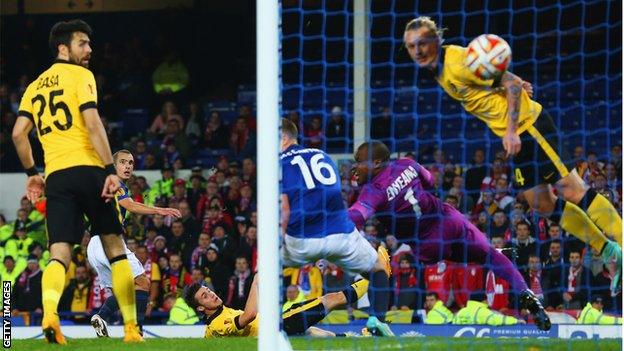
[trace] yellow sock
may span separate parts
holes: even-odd
[[[602,195],[592,190],[587,192],[593,191],[595,195],[585,210],[593,222],[606,234],[613,237],[621,247],[622,245],[622,220],[619,214],[610,201]]]
[[[112,273],[112,281],[114,294],[117,299],[122,316],[123,316],[124,324],[131,324],[133,325],[137,323],[137,318],[134,283],[131,267],[127,258],[111,263]]]
[[[66,270],[63,264],[53,259],[44,270],[42,278],[42,302],[44,314],[44,319],[51,314],[57,314],[58,304],[64,289],[64,286]]]
[[[368,290],[369,285],[369,281],[365,279],[363,279],[351,284],[351,287],[355,290],[358,299],[362,298],[362,296],[366,294]]]
[[[560,224],[563,229],[591,246],[601,252],[604,245],[607,243],[608,239],[581,208],[570,202],[565,202],[565,206],[561,215]]]

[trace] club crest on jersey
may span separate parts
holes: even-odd
[[[404,170],[390,185],[387,189],[387,195],[388,201],[392,201],[400,192],[404,188],[411,183],[411,181],[418,177],[418,173],[413,166],[410,166]]]

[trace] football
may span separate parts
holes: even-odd
[[[505,40],[498,36],[493,34],[482,34],[471,41],[467,48],[465,63],[471,72],[481,79],[491,79],[502,75],[507,69],[511,61],[512,52],[510,46]]]

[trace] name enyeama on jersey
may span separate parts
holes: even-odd
[[[303,147],[298,145],[293,145],[280,155],[282,169],[281,192],[288,197],[290,208],[289,222],[286,231],[287,235],[299,238],[319,238],[334,234],[351,233],[355,227],[349,218],[342,197],[340,179],[336,166],[329,156],[321,150]]]

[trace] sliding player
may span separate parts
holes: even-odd
[[[257,313],[258,309],[258,299],[257,274],[253,281],[244,311],[234,309],[224,306],[221,298],[214,292],[199,283],[194,283],[186,287],[184,293],[184,300],[206,324],[205,338],[217,337],[258,336],[258,329],[259,321]],[[360,280],[341,292],[327,294],[323,296],[297,303],[282,314],[284,329],[288,335],[300,335],[306,333],[307,335],[323,337],[328,336],[337,336],[333,333],[312,326],[319,322],[331,311],[352,301],[356,301],[366,293],[368,286],[368,280]]]
[[[470,72],[464,63],[466,48],[454,45],[441,46],[443,29],[437,27],[436,23],[429,18],[423,16],[410,21],[406,26],[404,34],[405,45],[411,58],[420,67],[431,71],[439,84],[452,98],[460,102],[467,111],[486,123],[495,134],[501,137],[508,156],[514,156],[515,169],[514,174],[515,187],[519,190],[524,190],[524,195],[531,207],[544,217],[548,217],[567,231],[601,252],[605,261],[615,258],[618,266],[616,278],[612,280],[612,291],[617,290],[621,272],[622,221],[620,216],[609,200],[586,185],[575,169],[569,172],[570,158],[566,150],[560,150],[558,132],[551,118],[540,104],[531,99],[532,93],[531,85],[508,71],[495,80],[481,80]],[[552,189],[553,184],[564,200],[557,198]],[[611,242],[602,232],[613,237],[618,243]]]
[[[116,194],[116,200],[120,207],[121,222],[125,225],[126,210],[135,213],[147,215],[151,214],[170,215],[176,217],[181,217],[179,210],[171,208],[163,208],[147,206],[133,201],[125,184],[131,177],[134,169],[134,160],[130,151],[124,149],[112,154],[117,176],[122,180],[120,188]],[[137,321],[140,328],[143,321],[148,302],[151,282],[144,273],[143,266],[133,253],[122,243],[131,268],[132,274],[134,278],[137,310]],[[101,287],[108,290],[112,287],[111,268],[106,257],[99,237],[95,236],[90,239],[87,249],[87,257],[91,266],[97,271]],[[91,323],[98,337],[109,337],[107,325],[114,320],[114,315],[119,309],[117,300],[114,296],[110,296],[105,301],[98,313],[92,316]]]
[[[374,332],[378,332],[385,336],[393,335],[387,324],[380,322],[388,308],[389,296],[388,290],[390,271],[388,254],[382,246],[376,253],[371,245],[359,232],[349,219],[342,199],[340,179],[335,165],[329,156],[321,150],[303,147],[297,144],[298,129],[290,120],[282,119],[281,153],[280,158],[282,169],[282,223],[284,242],[282,249],[282,257],[284,265],[290,267],[300,267],[308,263],[313,263],[322,258],[326,258],[350,273],[370,273],[371,288],[369,292],[372,304],[371,316],[367,322],[367,327]]]
[[[425,263],[434,263],[445,260],[463,263],[470,262],[486,263],[491,259],[491,267],[495,274],[508,281],[513,290],[521,292],[520,299],[522,307],[529,310],[533,315],[539,329],[550,330],[551,323],[540,302],[528,287],[522,276],[506,256],[488,244],[487,237],[452,206],[443,202],[425,189],[433,185],[432,176],[423,166],[408,158],[390,161],[390,152],[386,145],[376,140],[359,146],[355,158],[356,163],[353,170],[354,177],[359,185],[363,186],[357,200],[348,211],[351,219],[360,229],[373,214],[398,238],[411,243],[414,252],[419,259]]]

